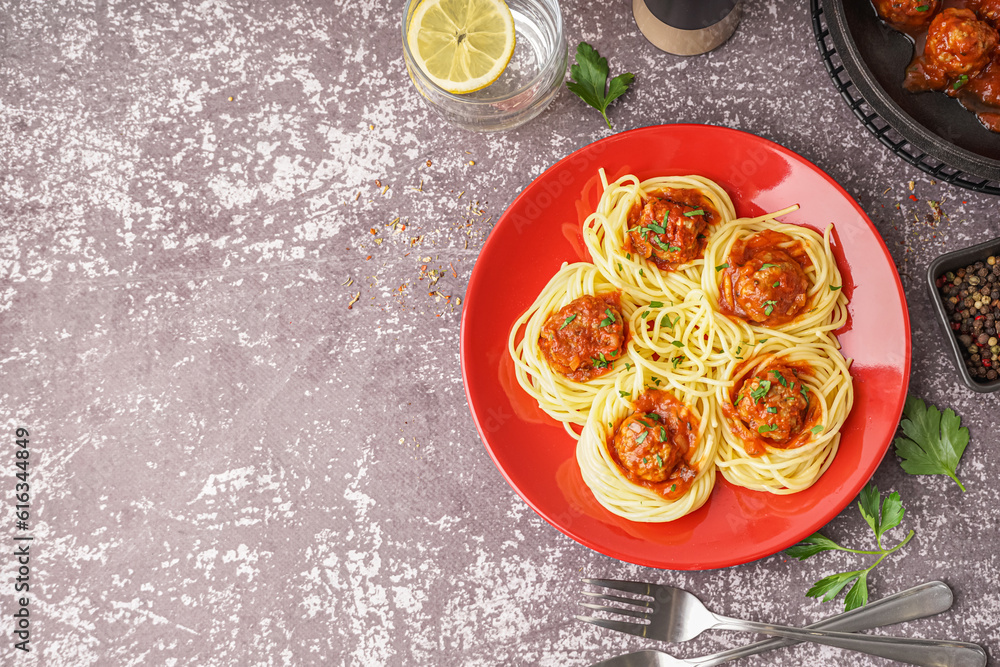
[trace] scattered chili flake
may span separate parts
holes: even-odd
[[[368,255],[365,261],[368,261],[372,259],[372,255]]]
[[[427,161],[426,159],[425,165],[428,167],[432,166],[432,162],[429,158]]]
[[[910,195],[909,198],[910,200],[915,201],[919,201],[919,199],[914,195]]]
[[[457,273],[454,268],[452,263],[450,261],[449,266],[452,271],[453,277],[458,278]]]
[[[375,183],[377,187],[381,188],[382,186],[381,180],[380,179],[376,179]]]
[[[375,229],[374,227],[370,229],[370,233],[373,235],[377,235],[378,232],[376,228]]]

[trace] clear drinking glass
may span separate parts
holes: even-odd
[[[501,130],[516,127],[537,116],[555,96],[564,81],[567,62],[567,51],[561,15],[557,0],[505,0],[514,20],[516,41],[511,60],[497,81],[480,90],[465,94],[451,94],[432,82],[416,64],[407,41],[407,30],[415,10],[421,0],[408,0],[402,22],[402,37],[405,63],[410,77],[427,104],[449,122],[464,128],[477,131]]]

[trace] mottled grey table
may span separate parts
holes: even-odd
[[[13,649],[16,558],[2,559],[3,664],[50,665],[431,665],[582,665],[647,644],[573,622],[581,574],[669,581],[696,591],[718,611],[748,618],[806,623],[839,609],[803,596],[812,581],[858,562],[833,556],[800,563],[781,555],[720,571],[678,574],[623,564],[580,546],[537,517],[505,483],[478,438],[465,401],[458,358],[461,300],[479,250],[500,214],[522,188],[553,162],[608,133],[595,112],[564,90],[541,116],[522,129],[485,136],[441,126],[415,94],[402,67],[397,2],[163,2],[30,3],[13,1],[0,5],[0,404],[5,554],[15,552],[14,535],[30,535],[30,654]],[[911,392],[959,411],[973,436],[960,468],[967,494],[944,478],[909,477],[890,453],[874,476],[880,487],[901,492],[916,539],[871,577],[874,597],[939,577],[957,592],[952,612],[895,630],[913,637],[949,637],[978,642],[999,656],[997,397],[974,395],[958,384],[923,287],[922,272],[933,255],[987,238],[998,230],[997,199],[934,183],[872,140],[835,93],[814,46],[805,2],[751,0],[735,38],[713,54],[687,60],[658,53],[636,32],[627,3],[564,2],[568,42],[586,40],[637,77],[634,87],[610,112],[617,130],[676,121],[714,123],[757,133],[805,155],[843,185],[875,220],[901,272],[911,308],[914,356]],[[747,665],[881,665],[880,661],[807,646],[745,661]],[[15,427],[30,431],[30,526],[18,532],[14,522]],[[860,546],[869,528],[851,507],[824,529],[832,537]],[[672,650],[690,656],[738,644],[746,638],[718,632]],[[927,200],[939,200],[948,217],[932,228]]]

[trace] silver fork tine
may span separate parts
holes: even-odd
[[[588,584],[643,595],[654,596],[652,590],[655,585],[638,582],[602,579],[585,578],[581,580]]]
[[[584,602],[581,605],[591,610],[607,612],[617,614],[625,615],[648,620],[647,612],[623,608],[601,605],[592,604]]]
[[[641,637],[647,637],[646,632],[648,625],[626,622],[603,619],[586,616],[580,616],[576,615],[575,619],[581,621],[609,629],[630,634]]]
[[[592,598],[627,604],[649,608],[654,607],[654,602],[645,599],[629,598],[586,591],[581,591],[584,595]]]

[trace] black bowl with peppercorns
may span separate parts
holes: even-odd
[[[930,264],[928,271],[928,283],[940,320],[947,331],[959,371],[966,385],[974,391],[983,393],[1000,390],[1000,286],[1000,237],[969,248],[948,253],[939,257]]]

